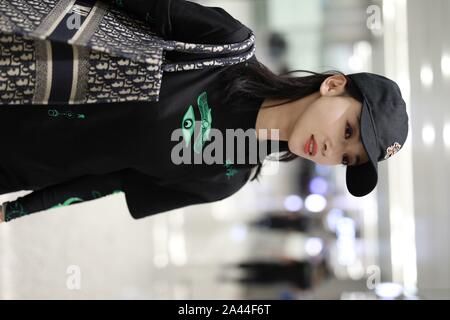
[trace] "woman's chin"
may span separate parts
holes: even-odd
[[[288,140],[288,148],[290,152],[298,156],[299,157],[300,157],[304,158],[304,154],[303,154],[302,150],[300,150],[294,146],[293,146],[291,142],[293,140]]]

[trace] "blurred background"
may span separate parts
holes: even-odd
[[[385,75],[398,83],[407,103],[410,120],[410,135],[401,152],[390,160],[379,163],[379,183],[374,192],[363,198],[353,198],[345,188],[345,167],[323,167],[306,160],[276,165],[269,161],[264,167],[262,181],[249,183],[232,197],[210,204],[196,205],[135,221],[128,213],[123,192],[92,201],[36,214],[0,225],[0,299],[319,299],[450,299],[449,195],[450,185],[450,37],[450,0],[392,0],[377,1],[345,0],[205,0],[192,2],[223,8],[255,32],[258,59],[276,73],[300,69],[321,72],[334,69],[349,73],[364,71]],[[13,199],[29,192],[24,191],[0,196],[1,201]]]

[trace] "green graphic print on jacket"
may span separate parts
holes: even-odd
[[[79,118],[84,119],[86,118],[85,114],[77,114],[70,111],[66,112],[61,112],[55,109],[49,109],[48,111],[48,115],[51,117],[55,117],[62,116],[66,117],[68,119]]]
[[[16,200],[12,202],[6,202],[4,207],[5,213],[4,211],[5,223],[12,220],[32,213],[27,211],[19,200]],[[90,196],[82,198],[74,196],[75,197],[70,197],[61,203],[52,206],[48,209],[66,206],[77,203],[102,197],[103,196],[99,191],[93,190],[90,195]],[[115,189],[111,194],[119,193],[124,191],[119,189]]]
[[[211,110],[208,105],[207,96],[207,92],[202,92],[197,99],[197,105],[200,112],[201,118],[201,131],[197,137],[194,144],[194,152],[198,154],[200,153],[204,144],[207,139],[208,141],[211,128],[212,120]],[[195,116],[193,108],[191,104],[183,117],[181,126],[184,140],[186,146],[188,146],[194,133],[195,125]]]
[[[84,199],[77,197],[71,197],[61,203],[59,203],[51,207],[52,208],[66,206],[70,205],[74,203],[86,201]],[[91,200],[102,197],[101,193],[98,191],[95,190],[91,192],[92,198],[87,200]],[[121,190],[117,189],[119,190],[114,190],[111,194],[122,192],[122,190]]]
[[[226,171],[225,175],[226,175],[228,179],[233,176],[238,172],[237,169],[236,169],[232,167],[233,164],[231,160],[227,159],[225,164],[224,165],[226,169]]]
[[[203,92],[198,96],[197,101],[198,108],[201,116],[201,131],[197,137],[194,144],[194,152],[200,153],[203,146],[206,140],[209,139],[210,129],[211,131],[212,119],[211,110],[209,107],[207,99],[207,92]],[[195,116],[194,109],[191,104],[183,117],[181,126],[186,147],[189,146],[192,137],[194,133],[195,123]],[[236,174],[237,170],[232,166],[233,162],[227,158],[225,165],[224,166],[226,170],[225,176],[226,175],[228,179]]]

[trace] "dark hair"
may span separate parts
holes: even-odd
[[[222,79],[224,84],[224,88],[227,93],[226,104],[231,105],[241,98],[250,98],[263,100],[267,98],[271,99],[282,100],[289,99],[288,101],[267,107],[273,107],[299,99],[318,91],[323,81],[331,75],[339,74],[345,76],[342,72],[335,70],[330,70],[320,73],[304,70],[294,70],[278,75],[274,73],[254,57],[246,62],[232,66],[230,72],[224,74]],[[359,92],[347,76],[346,92],[342,95],[349,95],[362,102]],[[287,150],[276,159],[267,159],[276,161],[287,162],[292,161],[300,157]],[[262,162],[258,160],[257,169],[250,181],[258,179],[262,166]],[[310,75],[299,77],[289,76],[290,73],[298,72],[309,73]],[[238,108],[245,109],[245,103]]]

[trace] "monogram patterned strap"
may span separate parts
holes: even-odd
[[[39,26],[29,35],[40,39],[47,39],[49,36],[55,29],[74,4],[76,0],[61,0],[57,2],[52,2],[53,6],[51,11],[41,20]],[[21,3],[18,1],[10,1],[11,3],[17,5]]]
[[[256,50],[255,43],[255,37],[252,31],[249,38],[243,42],[223,45],[197,44],[172,41],[165,41],[164,45],[168,45],[164,48],[168,51],[174,50],[184,52],[213,54],[216,53],[222,54],[227,53],[237,53],[236,55],[229,57],[207,59],[167,64],[163,65],[163,71],[168,72],[172,72],[203,69],[208,67],[225,66],[232,65],[244,62],[250,59],[254,54]],[[243,51],[248,50],[247,53]],[[249,51],[248,48],[252,48]]]
[[[255,37],[253,31],[249,37],[246,41],[236,43],[220,45],[204,44],[199,44],[187,43],[175,41],[164,41],[163,46],[165,50],[171,51],[173,50],[182,52],[197,53],[217,53],[222,54],[226,53],[239,52],[245,50],[254,45],[255,41]]]
[[[197,70],[206,68],[211,67],[222,66],[226,66],[233,65],[244,62],[250,59],[255,54],[256,48],[254,45],[251,50],[248,52],[230,57],[219,58],[215,59],[209,59],[199,60],[187,62],[168,64],[163,65],[163,71],[168,72],[172,72],[192,70]]]

